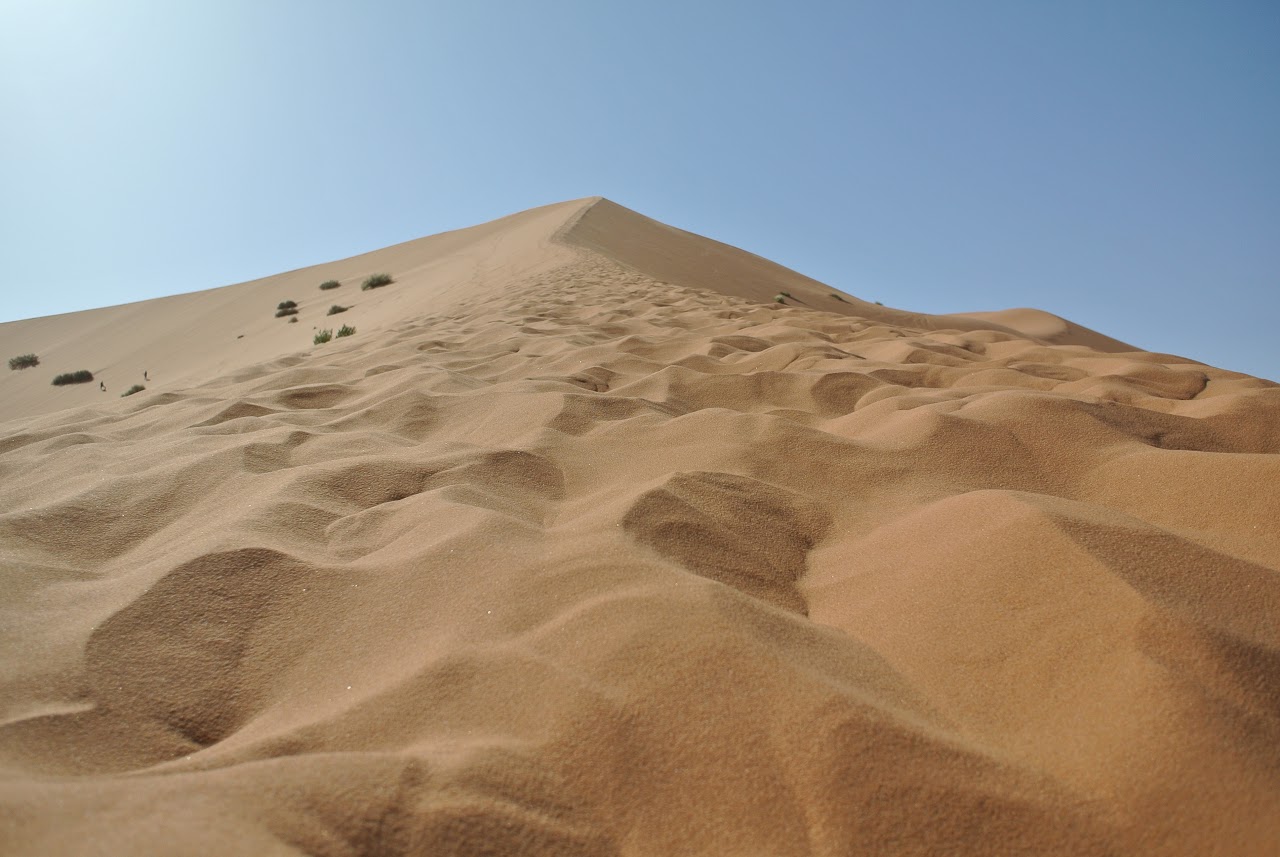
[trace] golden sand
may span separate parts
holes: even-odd
[[[1154,355],[1035,309],[934,317],[873,305],[745,252],[655,222],[606,201],[588,198],[250,283],[119,307],[0,325],[6,356],[37,352],[42,365],[0,376],[0,849],[5,854],[629,855],[1276,854],[1280,835],[1280,386],[1168,355]],[[51,375],[87,367],[95,383],[54,388]],[[394,274],[392,286],[361,292],[359,281],[377,270]],[[343,324],[357,334],[313,346],[314,332]],[[281,300],[299,302],[298,324],[272,315]]]

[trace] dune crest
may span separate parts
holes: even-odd
[[[959,320],[979,320],[993,323],[1049,344],[1068,345],[1084,345],[1096,351],[1111,352],[1126,352],[1140,350],[1133,346],[1045,311],[1029,308],[1020,308],[993,312],[970,312],[951,316]]]
[[[0,569],[0,840],[6,853],[541,854],[1273,854],[1280,828],[1280,385],[1133,347],[1033,310],[969,317],[924,316],[869,304],[755,256],[590,198],[235,287],[0,327],[13,352],[42,352],[42,367],[9,373],[7,422],[0,423]],[[53,360],[112,379],[149,367],[157,381],[133,397],[36,383]],[[311,346],[329,303],[349,303],[355,335]],[[197,314],[209,339],[198,353],[181,321]],[[362,293],[359,279],[385,269],[396,282]],[[300,303],[299,324],[271,316],[285,298]]]

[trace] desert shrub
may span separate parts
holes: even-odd
[[[783,294],[779,294],[774,297],[775,302],[781,304],[785,303],[785,298]]]
[[[313,339],[313,344],[317,345],[329,342],[332,338],[332,330],[325,329],[318,332]]]
[[[326,315],[330,316],[344,312],[346,312],[350,307],[343,306],[337,305],[332,305],[328,311]]]
[[[335,289],[341,286],[340,282],[336,280],[328,280],[320,284],[319,289],[322,290],[328,290]]]
[[[121,397],[126,397],[145,390],[145,386],[139,384],[135,384],[121,394]]]
[[[76,372],[57,375],[53,380],[51,384],[59,386],[70,384],[91,382],[94,378],[93,374],[88,370],[77,370]]]
[[[338,331],[336,335],[338,337],[343,337],[352,335],[357,331],[353,326],[343,325]]]
[[[39,365],[39,358],[34,354],[26,354],[15,357],[9,359],[8,363],[11,370],[18,370],[33,367]]]
[[[281,307],[275,312],[275,317],[279,318],[289,316],[297,316],[298,310],[294,307]]]
[[[368,290],[384,286],[393,283],[394,281],[391,275],[386,273],[376,273],[366,278],[361,286],[362,290]]]
[[[289,318],[289,323],[298,323],[298,319],[296,315],[294,316]]]
[[[875,304],[878,306],[884,306],[883,302],[879,301],[875,301]]]
[[[290,300],[280,302],[277,306],[277,309],[283,310],[284,309],[296,308],[298,305],[296,301]]]

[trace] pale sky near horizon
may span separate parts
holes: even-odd
[[[225,285],[339,258],[548,203],[599,194],[657,219],[758,253],[865,299],[926,313],[1036,306],[1137,345],[1280,381],[1280,3],[1272,2],[774,2],[303,2],[299,0],[0,0],[0,321],[66,312]]]

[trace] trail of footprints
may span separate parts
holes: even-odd
[[[1048,347],[999,332],[922,332],[796,308],[767,306],[663,283],[584,254],[577,264],[531,279],[511,295],[465,303],[449,315],[406,321],[377,342],[355,343],[312,359],[287,358],[202,387],[108,410],[88,410],[53,431],[32,427],[3,441],[6,452],[35,444],[40,451],[92,460],[95,444],[113,444],[112,457],[144,473],[166,465],[155,449],[199,446],[203,437],[243,436],[234,453],[211,442],[209,456],[241,455],[242,488],[308,509],[323,526],[304,528],[315,549],[350,559],[387,516],[433,490],[536,527],[561,523],[566,469],[581,469],[593,433],[635,421],[637,433],[701,412],[747,415],[766,420],[785,459],[787,444],[825,441],[847,459],[939,445],[932,460],[959,459],[1018,433],[1019,410],[992,407],[1001,396],[1030,396],[1065,427],[1164,449],[1275,452],[1280,446],[1280,406],[1274,385],[1196,364],[1166,364],[1150,354],[1103,355],[1078,347]],[[770,462],[738,461],[730,473],[711,467],[668,471],[657,486],[638,489],[619,523],[635,542],[696,573],[798,613],[806,609],[793,584],[804,573],[806,552],[831,524],[812,483],[788,479]],[[33,560],[58,564],[57,548],[29,539],[53,518],[72,520],[84,538],[120,543],[120,554],[163,531],[174,515],[148,513],[149,533],[76,512],[90,506],[152,509],[164,497],[140,497],[126,481],[0,516],[0,536],[27,546]],[[896,413],[930,408],[932,418],[894,436]],[[299,476],[260,490],[252,480],[299,467]],[[1034,467],[1035,450],[1011,446],[1012,466]],[[614,493],[627,487],[603,484],[585,489]],[[147,441],[122,448],[114,442],[140,437]],[[1236,402],[1251,397],[1247,420]]]

